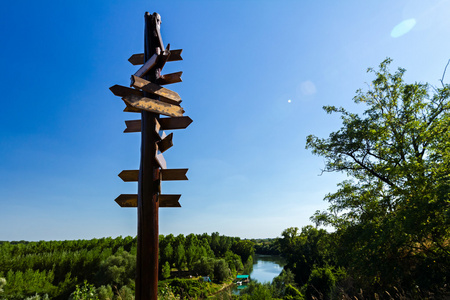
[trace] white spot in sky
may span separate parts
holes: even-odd
[[[290,100],[289,98],[288,103],[291,103],[291,99]]]
[[[403,21],[394,27],[392,31],[391,30],[391,35],[394,39],[395,38],[402,36],[412,30],[412,29],[416,24],[416,20],[413,18],[411,18]]]

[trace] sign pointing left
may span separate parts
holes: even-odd
[[[159,207],[181,207],[180,203],[179,202],[181,195],[177,194],[170,194],[166,195],[162,194],[158,196],[159,202]],[[120,194],[115,200],[115,202],[119,204],[122,207],[137,207],[138,201],[138,195],[136,194]]]

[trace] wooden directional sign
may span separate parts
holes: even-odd
[[[159,179],[163,181],[169,181],[188,180],[186,174],[188,170],[187,168],[183,168],[179,169],[164,169],[160,170],[159,177],[154,179]],[[134,182],[138,181],[139,171],[140,170],[123,170],[122,172],[117,175],[125,182]]]
[[[173,133],[170,133],[170,134],[164,137],[158,142],[157,141],[158,148],[161,153],[163,153],[167,150],[173,146],[173,140],[172,142],[173,137]]]
[[[163,181],[182,180],[188,180],[186,174],[188,170],[187,168],[182,168],[184,169],[167,169],[161,170],[160,175],[160,179]]]
[[[139,77],[132,75],[131,80],[131,86],[161,97],[159,100],[165,102],[177,105],[181,104],[181,98],[178,93],[175,92],[148,81]]]
[[[136,65],[140,65],[144,64],[144,53],[139,53],[141,54],[133,54],[128,60],[131,64]],[[183,49],[178,49],[176,50],[170,50],[170,54],[167,61],[177,61],[182,60],[181,54],[182,50]]]
[[[181,195],[174,194],[170,194],[166,195],[160,195],[158,196],[159,200],[159,207],[181,207],[179,200],[181,196]],[[117,203],[122,207],[137,207],[138,195],[136,194],[122,194],[116,198],[115,201]]]
[[[132,95],[143,97],[144,95],[142,91],[127,87],[119,85],[115,85],[110,87],[111,92],[116,96],[122,97]]]
[[[173,146],[173,132],[168,135],[163,130],[185,129],[192,121],[189,117],[183,116],[184,110],[180,107],[181,99],[179,94],[160,85],[181,82],[182,72],[160,75],[166,62],[182,60],[181,54],[182,50],[170,50],[170,43],[165,49],[160,32],[161,16],[156,13],[152,14],[145,12],[145,23],[144,54],[134,54],[128,60],[134,65],[142,65],[136,73],[132,75],[130,87],[115,85],[110,88],[114,95],[119,96],[126,104],[125,112],[138,112],[142,115],[140,120],[125,120],[126,128],[123,132],[141,132],[140,170],[124,170],[118,175],[124,182],[138,182],[137,188],[138,194],[122,194],[114,200],[122,207],[137,207],[138,225],[137,240],[136,279],[135,296],[136,300],[157,300],[158,280],[158,267],[159,207],[181,207],[179,200],[181,195],[161,195],[161,181],[178,180],[188,180],[186,174],[189,169],[168,169],[163,153]],[[159,115],[169,116],[163,118]]]
[[[187,116],[183,116],[181,117],[160,118],[159,120],[158,120],[162,130],[169,130],[184,129],[189,126],[192,122],[191,118]]]
[[[166,194],[168,195],[161,194],[163,195],[159,195],[160,207],[181,207],[179,200],[181,196],[182,195],[176,194]]]
[[[161,75],[161,77],[157,79],[156,83],[160,85],[173,84],[173,83],[182,82],[181,76],[183,72],[182,71],[178,72],[169,74]]]
[[[125,182],[133,182],[138,181],[139,171],[140,170],[123,170],[122,172],[117,175]]]
[[[177,117],[183,116],[184,111],[183,108],[157,100],[152,99],[145,97],[141,97],[133,94],[131,95],[125,96],[121,98],[131,106],[135,108],[143,110],[168,116],[172,116]]]
[[[160,118],[159,121],[162,125],[160,125],[162,130],[169,130],[184,129],[189,126],[192,122],[191,118],[187,116],[182,117]],[[141,132],[141,120],[127,120],[129,121],[125,121],[126,125],[126,130],[125,128],[124,133],[137,132]],[[159,131],[159,128],[158,130],[155,131]]]
[[[135,132],[141,132],[141,120],[127,120],[126,122],[125,120],[126,128],[124,131],[124,133]]]
[[[126,105],[125,109],[122,111],[126,112],[137,113],[141,113],[142,111],[142,110],[135,108],[131,106],[127,103],[124,100],[124,102]]]
[[[141,120],[127,120],[126,122],[125,120],[126,127],[124,131],[124,133],[139,132],[141,132]],[[156,118],[155,121],[155,135],[156,141],[158,141],[162,139],[162,138],[159,134],[161,127]],[[165,133],[166,132],[163,132],[163,136]]]
[[[139,77],[143,76],[152,68],[156,65],[157,57],[158,59],[158,54],[154,54],[136,73],[134,75]]]

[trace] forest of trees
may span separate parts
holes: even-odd
[[[325,138],[308,135],[306,147],[325,159],[324,172],[343,172],[348,179],[338,184],[338,190],[324,197],[330,204],[327,210],[316,212],[311,219],[317,226],[293,227],[285,229],[277,239],[251,240],[222,236],[217,233],[197,235],[160,236],[160,299],[203,299],[218,292],[210,283],[189,276],[209,276],[216,283],[230,281],[236,274],[249,272],[252,266],[254,253],[282,255],[288,260],[283,272],[270,283],[262,284],[252,282],[239,296],[228,293],[219,294],[222,299],[240,298],[249,300],[276,299],[450,299],[450,102],[450,86],[441,80],[441,88],[422,83],[406,84],[403,78],[405,70],[400,68],[394,73],[389,72],[390,58],[379,65],[379,70],[369,69],[376,76],[366,91],[358,90],[353,101],[366,107],[362,114],[352,113],[343,108],[324,106],[326,113],[337,113],[341,115],[342,127]],[[131,237],[73,241],[31,242],[4,242],[0,244],[0,299],[128,299],[133,299],[136,246],[136,239]],[[327,231],[320,226],[327,226],[333,230]]]
[[[118,237],[87,240],[66,241],[14,242],[1,242],[0,247],[0,279],[0,299],[39,299],[44,296],[53,299],[64,299],[75,298],[77,291],[81,296],[85,291],[93,290],[99,299],[122,299],[128,295],[134,295],[134,282],[136,263],[136,238],[128,237]],[[209,276],[213,282],[219,283],[229,280],[239,272],[252,267],[253,243],[239,238],[222,236],[217,233],[197,235],[160,236],[160,274],[162,286],[166,285],[177,294],[189,293],[179,289],[187,283],[174,277]],[[192,293],[201,294],[200,284],[189,283],[188,289],[193,288]],[[208,283],[204,283],[203,289],[208,289]]]

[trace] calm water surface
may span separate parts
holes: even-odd
[[[254,259],[253,270],[250,274],[250,278],[253,280],[256,280],[261,283],[267,282],[271,282],[274,278],[280,274],[283,268],[286,264],[285,260],[281,256],[261,255],[255,255]]]

